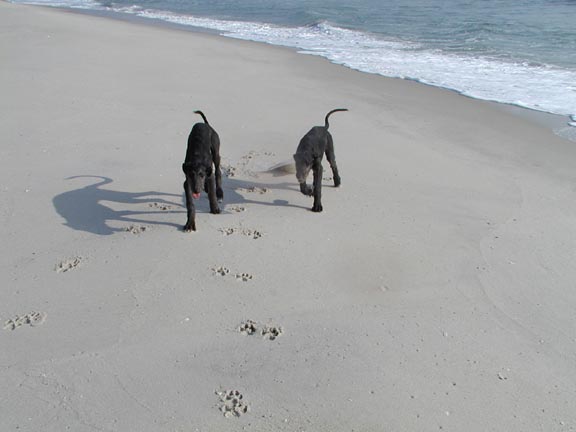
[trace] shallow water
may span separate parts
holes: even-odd
[[[451,89],[475,98],[515,105],[554,114],[572,117],[572,125],[576,125],[576,0],[353,0],[221,0],[126,0],[106,1],[84,0],[15,0],[14,3],[30,3],[130,15],[214,30],[227,36],[296,48],[301,52],[325,57],[334,62],[358,70],[385,76],[411,79],[428,84]]]

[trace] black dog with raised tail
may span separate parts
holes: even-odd
[[[203,118],[204,123],[196,123],[189,134],[186,155],[182,168],[185,175],[184,189],[186,197],[187,217],[187,222],[183,229],[187,232],[196,231],[194,199],[198,199],[203,189],[208,195],[211,214],[217,214],[221,212],[218,203],[222,201],[223,197],[222,182],[220,166],[220,141],[217,132],[210,126],[206,117],[201,111],[194,111]]]
[[[305,195],[314,197],[314,201],[312,209],[313,212],[321,212],[323,208],[321,203],[322,169],[322,160],[325,152],[333,173],[334,186],[337,187],[341,184],[341,180],[336,163],[332,136],[328,131],[329,125],[328,120],[330,115],[336,112],[349,110],[343,108],[331,110],[326,116],[324,126],[314,126],[301,140],[299,144],[294,158],[296,165],[296,176],[300,186],[300,191]],[[311,169],[313,172],[313,186],[311,187],[305,183]]]

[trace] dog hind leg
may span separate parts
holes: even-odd
[[[216,195],[218,202],[222,202],[223,200],[222,177],[220,165],[220,159],[219,154],[214,160],[214,171],[216,187]]]
[[[216,196],[219,203],[223,201],[222,176],[220,166],[221,160],[219,152],[220,144],[219,136],[214,132],[212,139],[211,147],[212,161],[214,165],[214,169],[216,186]]]
[[[341,183],[341,178],[340,178],[336,161],[333,142],[331,135],[328,135],[328,141],[325,154],[332,170],[333,176],[334,186],[339,187]]]

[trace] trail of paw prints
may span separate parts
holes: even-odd
[[[272,341],[282,335],[283,331],[282,327],[278,326],[259,324],[258,322],[251,320],[247,320],[242,322],[238,328],[238,330],[241,334],[250,336],[251,335],[260,334],[263,339],[271,340]]]
[[[243,206],[232,206],[228,208],[227,209],[227,210],[238,213],[246,211],[246,208]]]
[[[33,327],[43,324],[46,318],[47,314],[43,312],[38,312],[34,311],[21,316],[16,316],[13,318],[7,320],[4,324],[3,329],[8,330],[14,330],[19,327],[26,325]]]
[[[223,234],[223,235],[228,236],[236,233],[238,229],[229,227],[230,228],[220,228],[217,230]]]
[[[242,416],[250,411],[250,407],[243,399],[243,395],[237,390],[224,390],[222,391],[216,391],[221,403],[219,409],[223,414],[226,418],[238,417]]]
[[[245,236],[250,237],[253,239],[257,239],[261,238],[263,234],[261,231],[249,229],[230,227],[226,228],[220,228],[217,230],[223,234],[223,235],[227,236],[235,234],[241,234]]]
[[[252,186],[251,187],[245,188],[238,188],[237,190],[241,192],[264,194],[265,194],[269,192],[269,189],[267,188],[263,188]]]
[[[229,165],[221,165],[221,169],[222,175],[229,178],[237,176],[236,175],[236,167]]]
[[[240,162],[240,164],[244,165],[248,165],[251,161],[260,156],[274,157],[275,153],[267,151],[260,153],[256,151],[249,151],[248,153],[241,157]]]
[[[149,229],[149,227],[141,225],[129,225],[131,226],[125,228],[124,231],[131,233],[135,235],[138,235],[143,233]]]
[[[261,238],[263,234],[259,231],[257,230],[246,229],[244,229],[241,231],[242,235],[253,238],[253,239],[257,239]]]
[[[158,209],[164,211],[172,210],[174,208],[170,205],[154,202],[153,203],[149,203],[149,207],[156,209]]]
[[[253,279],[253,277],[251,274],[245,273],[239,273],[235,275],[237,281],[247,282]]]
[[[227,268],[222,266],[216,268],[212,268],[213,273],[216,275],[225,276],[229,274],[230,272],[231,271]]]
[[[76,256],[62,261],[55,266],[55,271],[58,273],[62,273],[70,271],[76,268],[81,264],[84,259],[80,256]]]
[[[213,275],[226,276],[231,275],[230,270],[224,266],[221,266],[212,268]],[[237,273],[234,275],[236,280],[239,281],[246,282],[250,281],[254,278],[251,274],[242,272],[244,273]]]
[[[229,164],[223,163],[221,167],[222,174],[227,177],[236,177],[240,173],[244,176],[248,176],[254,178],[258,178],[259,176],[258,172],[254,171],[254,162],[258,160],[260,156],[272,157],[276,155],[272,152],[268,152],[260,153],[255,151],[251,151],[244,155],[243,155],[235,166]]]
[[[251,177],[257,178],[259,177],[257,173],[256,173],[250,169],[248,169],[248,165],[250,165],[255,157],[258,156],[258,153],[254,151],[250,151],[249,153],[241,157],[240,161],[238,165],[241,166],[242,172],[246,175],[250,176]]]

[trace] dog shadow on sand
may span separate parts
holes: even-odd
[[[155,191],[133,192],[115,191],[106,187],[114,181],[108,177],[87,175],[68,177],[66,180],[85,179],[99,179],[97,182],[56,195],[53,199],[53,204],[57,212],[64,220],[64,225],[72,229],[100,235],[110,235],[127,230],[129,224],[163,225],[173,227],[181,230],[186,218],[185,198],[184,193],[177,194]],[[278,189],[293,190],[295,194],[299,192],[296,185],[290,182],[270,184],[232,178],[223,178],[224,200],[220,205],[223,214],[231,213],[230,208],[240,205],[256,205],[290,207],[308,210],[308,207],[291,204],[286,200],[273,199],[273,190]],[[209,213],[209,204],[206,194],[202,194],[201,198],[195,202],[197,213]],[[168,214],[182,214],[181,224],[161,220]],[[128,210],[132,206],[147,205],[150,210]],[[108,224],[115,221],[128,224],[122,227],[112,227]],[[107,203],[121,210],[116,210],[105,204]]]
[[[283,199],[274,199],[274,190],[290,190],[294,191],[294,196],[300,194],[298,186],[295,182],[273,183],[260,182],[233,178],[223,178],[224,199],[221,207],[224,213],[228,213],[227,208],[237,205],[259,205],[277,207],[288,207],[302,209],[307,209],[307,207],[299,205],[292,204],[288,201]],[[208,212],[208,200],[202,200],[202,204],[196,208],[200,210],[206,209]]]
[[[58,214],[64,218],[64,224],[72,229],[100,235],[110,235],[121,231],[125,231],[126,227],[114,228],[107,225],[111,221],[131,223],[141,223],[149,225],[164,225],[178,227],[177,224],[150,219],[142,219],[142,215],[157,215],[167,213],[181,213],[181,209],[177,211],[169,210],[174,206],[178,208],[182,205],[166,198],[177,199],[180,195],[154,191],[136,192],[125,192],[112,190],[104,187],[114,182],[108,177],[83,175],[66,178],[69,180],[87,178],[100,179],[100,181],[86,186],[59,194],[53,198],[53,204]],[[165,206],[168,210],[152,207],[148,210],[124,210],[129,206],[146,204],[158,206]],[[104,203],[116,203],[115,207],[121,207],[123,210],[115,210]]]

